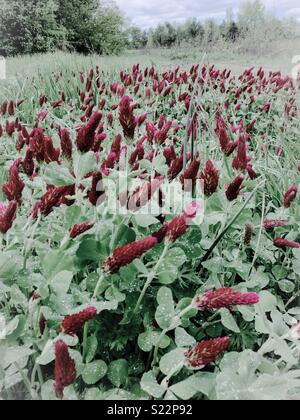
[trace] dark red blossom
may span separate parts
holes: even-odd
[[[58,162],[59,162],[60,153],[60,149],[54,147],[53,140],[49,137],[45,137],[44,140],[44,159],[47,164],[48,164],[55,161]]]
[[[45,143],[45,141],[44,130],[40,128],[35,128],[30,135],[29,147],[32,152],[34,156],[39,162],[44,161]]]
[[[135,107],[132,103],[132,99],[128,96],[124,96],[121,101],[119,105],[119,120],[122,127],[123,128],[124,136],[133,139],[134,137],[135,130],[137,125],[136,119],[134,115],[134,111]]]
[[[228,348],[230,342],[228,337],[222,337],[224,338],[219,338],[208,340],[204,340],[198,343],[195,347],[190,349],[185,353],[186,363],[188,367],[197,368],[201,368],[206,366],[215,361],[218,356]]]
[[[219,181],[219,172],[212,162],[211,160],[208,160],[201,174],[201,179],[203,180],[204,188],[204,193],[206,196],[210,196],[215,193],[218,187]]]
[[[0,233],[5,234],[9,231],[13,224],[16,218],[17,207],[18,205],[17,201],[11,201],[8,206],[3,205],[5,204],[0,203]]]
[[[60,331],[73,336],[78,334],[86,322],[87,322],[97,317],[97,309],[94,307],[88,307],[88,308],[76,314],[72,315],[66,316],[62,322],[61,328]]]
[[[266,231],[270,231],[274,229],[279,227],[283,227],[288,226],[288,222],[283,220],[265,220],[263,224],[264,228]]]
[[[230,308],[233,306],[241,306],[254,305],[258,303],[260,299],[258,293],[244,293],[236,291],[230,288],[223,288],[216,290],[207,292],[197,296],[196,300],[197,308],[203,311],[208,310],[226,308]]]
[[[88,193],[88,197],[90,202],[93,206],[96,206],[98,202],[104,193],[103,188],[103,177],[101,172],[94,172],[92,176],[92,185],[91,189]]]
[[[106,272],[112,274],[117,273],[121,267],[124,267],[128,265],[136,259],[141,257],[147,252],[157,245],[158,241],[155,237],[151,236],[138,241],[127,244],[115,250],[113,254],[103,262],[103,267]]]
[[[242,186],[244,179],[244,178],[243,174],[239,174],[229,185],[227,188],[226,192],[226,196],[229,201],[233,201],[237,199],[241,191]]]
[[[22,159],[18,159],[18,160],[14,162],[14,163],[10,169],[8,182],[4,183],[2,187],[2,190],[5,195],[9,201],[16,201],[19,203],[21,202],[22,194],[25,187],[25,186],[24,182],[20,179],[19,172],[19,166],[21,163]]]
[[[169,241],[174,242],[186,233],[186,232],[191,225],[193,220],[197,215],[199,211],[200,207],[199,203],[193,201],[187,208],[183,214],[179,216],[174,218],[171,222],[167,223],[160,232],[158,236],[159,236],[164,232]]]
[[[63,156],[70,160],[72,159],[72,142],[70,134],[68,130],[67,129],[63,129],[60,134],[60,140],[61,148]]]
[[[9,115],[12,116],[14,115],[15,111],[15,104],[13,100],[12,99],[9,103],[8,108],[7,110]]]
[[[22,166],[25,173],[27,175],[30,177],[33,175],[35,167],[33,157],[33,152],[28,148],[24,159],[22,162]]]
[[[16,127],[15,126],[15,121],[11,122],[10,123],[7,119],[6,124],[6,126],[5,127],[7,135],[11,137],[12,136],[14,132]]]
[[[58,340],[55,344],[55,361],[54,378],[55,382],[54,384],[54,388],[57,398],[63,399],[64,395],[64,389],[74,383],[76,379],[76,368],[74,360],[70,357],[68,345],[62,340]]]
[[[37,217],[39,212],[45,216],[48,216],[52,212],[55,207],[59,207],[62,204],[67,204],[71,203],[65,197],[69,195],[74,195],[74,186],[68,186],[58,187],[48,186],[47,192],[43,196],[41,200],[37,202],[32,211],[32,217],[35,218]]]
[[[2,102],[0,111],[2,115],[5,115],[7,112],[8,107],[8,103],[6,100]]]
[[[180,177],[180,182],[184,185],[182,186],[189,191],[190,187],[194,186],[196,182],[200,167],[200,158],[198,153],[197,155],[186,170]],[[193,185],[188,185],[188,183],[190,183]]]
[[[96,132],[102,118],[102,115],[100,111],[96,111],[90,118],[86,125],[82,126],[79,130],[77,135],[77,139],[76,139],[78,150],[82,152],[86,152],[90,151],[94,143]]]
[[[292,241],[282,238],[278,238],[274,240],[274,246],[280,249],[291,248],[299,249],[300,247],[300,243]]]
[[[238,142],[237,156],[233,159],[232,167],[237,170],[246,170],[248,162],[247,153],[247,144],[246,139],[248,138],[244,135],[240,135]]]
[[[70,231],[70,238],[73,239],[77,238],[77,237],[93,228],[94,224],[94,223],[89,222],[85,222],[83,223],[74,225]]]
[[[296,185],[292,185],[286,193],[284,197],[284,207],[286,208],[290,208],[292,204],[295,200],[297,196],[298,192],[298,186]]]

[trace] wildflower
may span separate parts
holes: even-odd
[[[91,204],[95,206],[97,205],[98,201],[104,193],[103,189],[103,185],[102,183],[103,177],[101,172],[94,172],[92,176],[92,185],[91,189],[88,193],[88,197]]]
[[[243,185],[244,178],[243,174],[239,174],[231,183],[227,188],[226,195],[228,200],[230,201],[234,201],[239,195],[241,191],[242,183]]]
[[[191,224],[192,220],[196,217],[199,211],[200,207],[199,203],[193,201],[187,208],[183,214],[175,218],[164,226],[163,230],[165,234],[169,241],[174,242],[186,233]]]
[[[61,148],[63,156],[70,160],[72,159],[72,142],[70,134],[68,130],[67,129],[63,129],[60,134],[60,140]]]
[[[139,258],[154,247],[158,242],[157,238],[150,236],[139,241],[133,242],[121,247],[116,249],[112,255],[103,262],[103,267],[106,272],[112,274],[117,273],[121,267],[124,267],[128,265],[136,259]]]
[[[248,164],[246,168],[246,172],[247,171],[249,176],[251,180],[253,180],[257,178],[257,174],[253,168],[253,165],[249,163]]]
[[[31,150],[28,148],[24,159],[22,162],[22,166],[24,171],[26,175],[31,176],[33,175],[35,167],[33,158],[33,154]]]
[[[6,127],[5,127],[7,135],[11,137],[12,136],[14,132],[16,127],[15,128],[15,124],[14,120],[13,122],[6,121]]]
[[[78,150],[82,152],[86,152],[90,151],[93,145],[97,128],[102,118],[102,115],[100,111],[96,111],[90,118],[86,125],[82,126],[79,130],[77,135],[77,139],[76,139]]]
[[[58,207],[63,204],[66,196],[73,192],[74,186],[68,186],[58,187],[48,186],[48,190],[43,196],[41,200],[35,205],[32,211],[32,218],[36,218],[39,212],[45,216],[48,216],[53,210],[53,208]]]
[[[183,185],[185,188],[185,182],[189,182],[189,180],[192,184],[194,186],[196,182],[198,173],[200,168],[200,158],[198,153],[197,155],[193,161],[183,174],[180,177],[180,181]]]
[[[45,143],[44,130],[40,128],[35,128],[30,135],[29,146],[35,158],[40,162],[44,161],[45,145]]]
[[[286,193],[284,197],[284,207],[286,208],[290,208],[292,204],[295,200],[297,196],[298,192],[298,186],[296,185],[292,185]]]
[[[14,115],[15,111],[15,104],[13,100],[12,99],[9,103],[8,108],[7,110],[9,115],[12,116]]]
[[[183,163],[184,159],[183,155],[181,155],[172,162],[170,167],[168,173],[169,180],[174,180],[179,174],[182,171],[183,167]]]
[[[218,187],[219,181],[219,173],[218,171],[213,164],[212,161],[208,160],[201,174],[201,179],[203,180],[204,186],[204,193],[206,196],[210,196],[215,193]]]
[[[0,126],[0,139],[3,135],[3,128],[1,123]]]
[[[58,340],[55,344],[55,362],[54,377],[55,381],[54,388],[57,398],[63,399],[64,395],[64,389],[74,383],[76,379],[76,369],[74,360],[70,356],[68,347],[66,343],[62,340]]]
[[[204,340],[198,343],[195,347],[190,349],[185,353],[186,363],[188,367],[197,368],[201,368],[206,366],[213,362],[218,356],[228,348],[229,344],[229,337],[222,337],[224,338],[219,338],[208,340]]]
[[[8,103],[6,100],[2,102],[0,111],[2,115],[5,115],[7,112],[8,107]]]
[[[233,168],[237,170],[246,170],[248,162],[247,155],[247,149],[246,136],[244,135],[239,136],[238,145],[237,155],[234,159],[232,165]]]
[[[17,206],[18,205],[17,201],[11,201],[7,207],[5,205],[1,204],[0,205],[0,232],[5,235],[12,226],[16,218]]]
[[[157,192],[158,192],[163,182],[163,177],[157,177],[137,188],[136,190],[129,199],[128,202],[128,209],[133,212],[145,206],[149,201],[155,194]]]
[[[154,136],[154,142],[160,145],[161,145],[167,140],[168,136],[168,134],[172,126],[172,122],[170,121],[166,123],[165,123],[161,129],[156,131],[155,135]]]
[[[82,311],[77,314],[66,316],[62,322],[61,328],[60,331],[65,333],[66,334],[73,336],[78,334],[86,322],[87,322],[97,317],[97,309],[94,307],[88,307],[88,308]]]
[[[246,306],[258,304],[260,299],[258,294],[254,293],[244,293],[236,291],[230,288],[222,288],[217,290],[204,293],[197,296],[196,301],[197,306],[199,310],[203,311],[217,309],[226,308],[230,308],[234,306]]]
[[[10,169],[8,182],[4,183],[2,187],[2,190],[5,195],[9,201],[16,201],[20,204],[22,196],[23,189],[24,191],[25,186],[24,182],[20,179],[19,172],[19,166],[21,162],[21,159],[16,160]]]
[[[249,245],[251,242],[251,241],[253,234],[253,226],[249,223],[248,222],[245,226],[244,243],[245,245]]]
[[[289,248],[293,248],[298,249],[300,248],[300,243],[292,241],[282,238],[278,238],[274,240],[274,246],[281,249]]]
[[[264,228],[266,231],[270,231],[274,229],[275,228],[288,226],[288,222],[283,220],[265,220],[263,224]]]
[[[44,140],[44,159],[47,164],[48,164],[55,161],[58,162],[59,162],[60,150],[59,148],[56,149],[53,144],[53,142],[51,138],[49,137],[45,137]]]
[[[124,96],[121,101],[119,105],[119,120],[122,127],[123,128],[124,136],[133,139],[137,123],[133,112],[135,108],[131,103],[132,103],[132,99],[128,96]]]
[[[70,231],[70,237],[71,239],[75,239],[77,237],[93,228],[94,224],[95,223],[85,222],[83,223],[74,225]]]
[[[163,154],[166,160],[167,165],[170,166],[172,162],[176,159],[176,154],[175,149],[173,145],[172,144],[169,148],[165,147],[163,150]]]

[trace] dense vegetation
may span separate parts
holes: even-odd
[[[270,41],[294,38],[300,34],[299,22],[292,19],[280,20],[269,14],[259,0],[244,3],[241,7],[237,16],[228,10],[226,19],[220,23],[213,20],[201,21],[196,19],[190,19],[182,24],[168,22],[150,30],[143,30],[129,24],[115,4],[97,0],[25,0],[21,2],[17,0],[0,0],[0,55],[11,55],[52,51],[56,49],[61,49],[75,51],[83,53],[118,54],[126,48],[164,47],[168,48],[183,45],[195,46],[207,50],[214,47],[222,49],[224,44],[233,47],[241,52],[253,52],[257,54],[261,53],[269,47]]]
[[[298,193],[300,152],[297,89],[294,81],[280,73],[249,68],[236,78],[229,69],[195,65],[189,70],[177,68],[166,70],[136,65],[131,69],[124,69],[118,74],[97,67],[84,71],[71,70],[47,71],[9,87],[4,83],[1,90],[0,145],[1,156],[0,255],[0,398],[55,399],[182,399],[259,399],[290,400],[299,399],[300,385],[299,357],[300,347],[299,278],[300,274],[299,199]],[[162,187],[171,184],[180,197],[188,179],[188,205],[169,214],[160,205],[165,201]],[[126,213],[119,214],[111,210],[112,184],[122,173],[122,183],[115,200]],[[154,214],[147,211],[147,201],[157,192],[159,206]],[[204,220],[198,212],[204,209],[201,196],[195,195],[200,179],[205,195]]]

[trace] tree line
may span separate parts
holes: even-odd
[[[223,22],[219,23],[213,20],[201,21],[195,18],[186,20],[182,24],[167,22],[147,31],[131,25],[127,22],[119,8],[112,2],[101,0],[0,0],[0,55],[9,56],[20,54],[42,53],[59,49],[82,53],[119,54],[126,48],[137,49],[148,47],[171,47],[186,44],[207,48],[220,43],[235,44],[241,43],[243,49],[252,48],[256,50],[276,39],[292,38],[300,34],[298,21],[291,19],[279,19],[268,13],[260,0],[246,1],[240,8],[238,15],[234,15],[229,9]]]

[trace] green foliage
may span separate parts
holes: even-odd
[[[26,0],[22,1],[14,0],[0,0],[0,54],[5,55],[25,54],[50,51],[56,48],[59,42],[64,36],[65,30],[57,23],[56,19],[57,5],[55,0],[47,0],[46,2],[41,0]]]
[[[0,54],[11,55],[51,51],[57,48],[74,50],[81,53],[118,54],[124,49],[127,41],[127,35],[124,29],[123,18],[119,10],[115,5],[107,6],[96,0],[48,0],[44,1],[26,0],[21,2],[17,0],[0,0]]]

